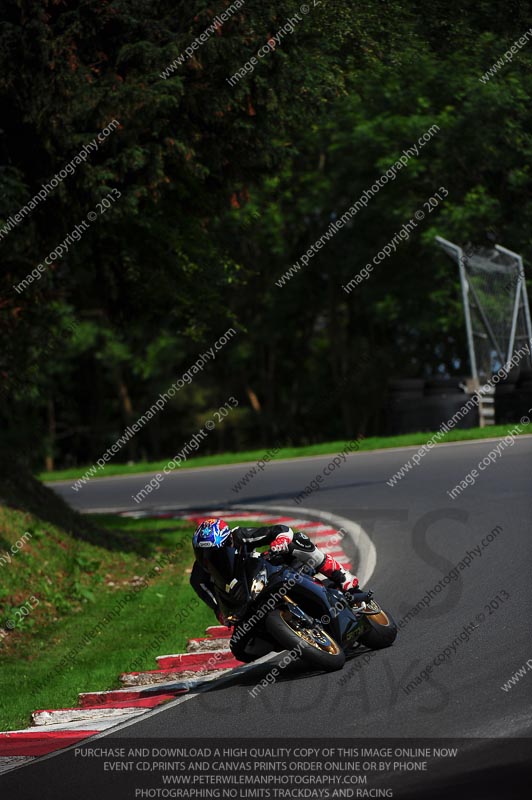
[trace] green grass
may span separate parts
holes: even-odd
[[[15,629],[0,640],[0,731],[28,727],[33,710],[77,706],[77,693],[121,687],[118,677],[121,672],[155,669],[157,655],[184,651],[188,637],[203,635],[206,627],[217,623],[214,615],[196,596],[189,584],[189,575],[193,560],[190,539],[193,526],[185,521],[134,519],[101,515],[94,520],[101,526],[123,537],[126,549],[113,551],[76,540],[61,530],[27,514],[0,506],[0,557],[27,531],[33,535],[0,571],[2,586],[0,594],[0,628],[31,595],[40,603]],[[131,539],[139,540],[145,555],[130,551]],[[160,571],[152,577],[148,576],[157,559],[161,562]],[[146,575],[146,586],[135,593],[134,587]],[[103,622],[113,608],[117,614]]]
[[[263,459],[268,447],[263,449],[240,452],[234,452],[194,457],[183,463],[180,469],[195,468],[257,461]],[[360,441],[359,452],[408,446],[417,446],[423,444],[436,434],[429,432],[419,432],[387,437],[369,437]],[[288,447],[280,449],[273,459],[278,460],[308,456],[315,456],[339,453],[346,447],[348,440],[337,441],[298,447]],[[439,442],[450,442],[502,437],[515,428],[515,423],[482,428],[456,429],[444,435]],[[110,463],[96,473],[95,478],[161,471],[167,464],[169,459],[153,462],[139,462],[131,464]],[[47,481],[77,479],[84,475],[91,465],[42,473],[38,477]],[[532,434],[532,425],[521,426],[520,434]]]

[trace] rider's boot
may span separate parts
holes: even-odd
[[[346,596],[350,604],[355,610],[362,611],[366,610],[366,597],[362,600],[356,595],[360,593],[358,578],[347,570],[343,565],[330,555],[319,549],[306,534],[299,532],[295,533],[288,529],[277,536],[270,546],[270,550],[275,553],[289,553],[296,559],[306,564],[316,572],[318,572],[333,582]]]
[[[326,554],[324,562],[319,568],[319,572],[329,578],[345,595],[352,607],[357,610],[363,611],[366,607],[365,600],[357,599],[357,594],[360,594],[359,582],[357,577],[351,573],[330,555]]]

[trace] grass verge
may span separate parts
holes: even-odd
[[[181,464],[180,469],[205,467],[257,461],[264,459],[267,448],[240,452],[234,452],[194,457]],[[360,440],[359,452],[409,446],[419,446],[429,441],[436,432],[420,432],[388,437],[371,437]],[[485,428],[455,429],[442,436],[438,443],[503,437],[516,428],[516,424],[490,426]],[[282,448],[269,460],[278,460],[308,456],[334,454],[342,451],[348,442],[344,440],[297,447]],[[159,472],[168,464],[168,459],[163,461],[149,462],[139,462],[132,464],[108,463],[94,474],[97,478],[146,472]],[[85,475],[90,466],[41,473],[38,477],[42,480],[47,481],[78,479]],[[520,435],[532,434],[532,424],[520,426]]]
[[[216,624],[215,616],[196,596],[189,584],[189,573],[194,559],[190,544],[192,525],[186,521],[134,519],[102,515],[95,518],[99,526],[113,534],[114,550],[75,539],[62,530],[26,513],[0,506],[0,571],[2,586],[0,593],[0,731],[28,727],[33,710],[77,706],[77,693],[120,688],[119,673],[157,668],[155,657],[165,653],[183,652],[188,638],[203,635],[206,626]],[[124,540],[124,551],[116,549],[116,538]],[[15,621],[14,630],[6,630],[7,621]],[[25,617],[19,610],[25,606],[31,609]],[[137,541],[138,547],[131,551],[131,540]]]

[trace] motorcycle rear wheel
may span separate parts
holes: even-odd
[[[319,626],[312,628],[305,627],[297,617],[291,613],[289,608],[274,609],[268,616],[265,623],[268,631],[273,638],[289,651],[295,650],[299,652],[299,657],[311,666],[328,671],[333,671],[341,669],[345,662],[345,654],[335,640]]]

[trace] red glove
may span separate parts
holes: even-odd
[[[270,545],[270,551],[274,553],[284,553],[288,552],[289,545],[292,543],[293,533],[282,533],[277,536]]]

